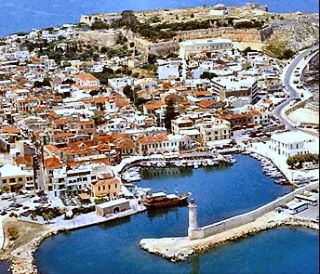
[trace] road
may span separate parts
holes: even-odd
[[[299,97],[299,94],[294,86],[292,86],[291,79],[295,69],[304,58],[313,50],[317,49],[319,47],[317,46],[313,46],[296,57],[291,63],[285,72],[284,78],[283,79],[283,83],[284,87],[287,91],[289,93],[289,97],[283,102],[278,106],[275,108],[273,112],[275,117],[279,119],[286,127],[287,129],[291,130],[295,128],[295,124],[286,117],[284,113],[284,108],[288,106],[293,100]],[[301,66],[301,72],[303,68]]]

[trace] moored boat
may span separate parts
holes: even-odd
[[[159,192],[155,193],[148,193],[143,201],[142,201],[144,205],[148,208],[159,208],[163,207],[180,206],[187,205],[188,203],[188,199],[190,195],[190,193],[178,195],[174,194],[167,194],[164,192]]]

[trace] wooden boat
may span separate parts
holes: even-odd
[[[188,199],[191,193],[179,195],[173,194],[167,194],[163,192],[158,192],[156,193],[148,193],[143,201],[143,204],[148,208],[160,208],[165,207],[180,206],[187,205],[188,203]]]

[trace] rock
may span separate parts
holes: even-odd
[[[186,261],[184,260],[188,259],[189,256],[193,254],[193,250],[188,248],[182,248],[184,249],[180,249],[175,255],[176,258],[181,261]]]

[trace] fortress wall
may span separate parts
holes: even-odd
[[[204,29],[187,31],[183,31],[177,32],[176,38],[178,39],[187,40],[193,39],[210,38],[225,38],[230,39],[235,42],[261,42],[261,35],[259,30],[255,29],[235,29],[230,27],[227,27],[223,28],[218,28]]]
[[[118,42],[120,35],[120,31],[105,31],[107,32],[101,31],[81,31],[83,32],[79,32],[79,34],[78,39],[96,46],[103,47],[101,46],[110,47],[115,46]]]
[[[199,239],[208,237],[246,224],[254,221],[258,218],[280,206],[285,204],[294,199],[294,196],[298,194],[303,194],[304,191],[309,191],[315,188],[319,188],[319,183],[317,182],[298,189],[284,196],[273,201],[250,212],[233,217],[198,229],[195,231],[191,231],[189,235],[189,239]]]

